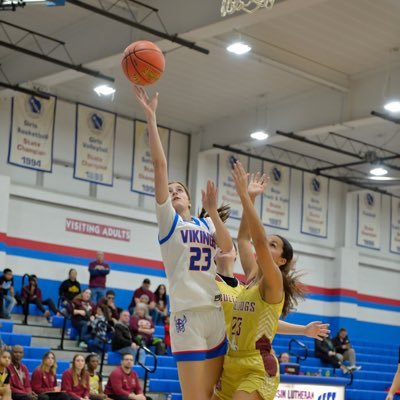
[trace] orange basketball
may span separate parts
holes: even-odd
[[[138,41],[131,44],[125,49],[121,63],[123,71],[128,79],[135,84],[143,86],[152,84],[158,80],[164,71],[165,65],[165,58],[158,46],[151,42],[142,40],[143,41]]]

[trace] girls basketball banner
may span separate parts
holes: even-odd
[[[77,104],[76,109],[76,127],[75,150],[74,178],[90,182],[109,186],[113,185],[114,150],[116,122],[116,115],[113,113],[94,108],[81,104]]]
[[[151,157],[148,138],[147,124],[141,121],[135,121],[134,126],[134,142],[132,166],[131,187],[131,191],[146,195],[155,196],[154,173],[154,169]],[[158,127],[159,133],[163,148],[168,160],[169,138],[170,133],[168,129],[160,127]]]
[[[217,181],[219,197],[219,204],[229,204],[231,208],[230,213],[230,217],[236,219],[240,219],[242,214],[242,207],[240,198],[237,194],[234,181],[232,177],[232,170],[235,162],[240,161],[246,170],[247,170],[249,161],[248,157],[239,155],[233,153],[223,152],[218,155],[217,168]]]
[[[398,198],[391,197],[391,212],[390,235],[390,252],[400,254],[400,199]]]
[[[11,123],[9,147],[8,158],[8,163],[15,165],[40,171],[48,172],[52,172],[53,145],[54,127],[56,103],[56,99],[53,95],[48,99],[44,99],[29,95],[19,95],[12,98],[11,109]]]
[[[381,208],[381,194],[372,192],[363,192],[358,194],[357,199],[358,210],[357,215],[357,245],[363,247],[379,250],[380,248],[380,230]]]
[[[326,238],[328,230],[328,205],[329,183],[329,179],[317,176],[307,173],[303,173],[302,180],[302,208],[301,231],[302,233],[318,237]]]
[[[291,172],[290,168],[277,165],[263,161],[263,171],[270,179],[262,198],[262,221],[264,225],[289,230],[289,216],[290,194],[290,178]]]

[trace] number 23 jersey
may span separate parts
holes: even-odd
[[[216,245],[214,238],[215,228],[210,218],[194,218],[190,221],[183,220],[173,208],[170,197],[169,196],[165,203],[156,205],[156,210],[159,229],[159,241],[161,248],[161,253],[169,283],[170,299],[170,307],[172,312],[177,312],[205,306],[220,307],[220,294],[215,280],[216,272],[216,267],[213,260],[215,255]]]

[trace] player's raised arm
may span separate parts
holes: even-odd
[[[145,113],[149,138],[149,143],[150,151],[154,167],[155,179],[155,196],[157,204],[163,204],[169,196],[167,162],[162,145],[157,127],[156,112],[158,101],[158,91],[151,99],[143,88],[138,86],[134,86],[136,97]]]

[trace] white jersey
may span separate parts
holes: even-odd
[[[164,204],[156,205],[157,218],[159,226],[159,240],[163,260],[169,284],[170,298],[170,307],[172,312],[177,312],[205,306],[220,307],[220,293],[215,281],[216,271],[214,260],[216,245],[214,238],[215,228],[210,218],[194,218],[190,221],[183,220],[173,208],[170,196]]]

